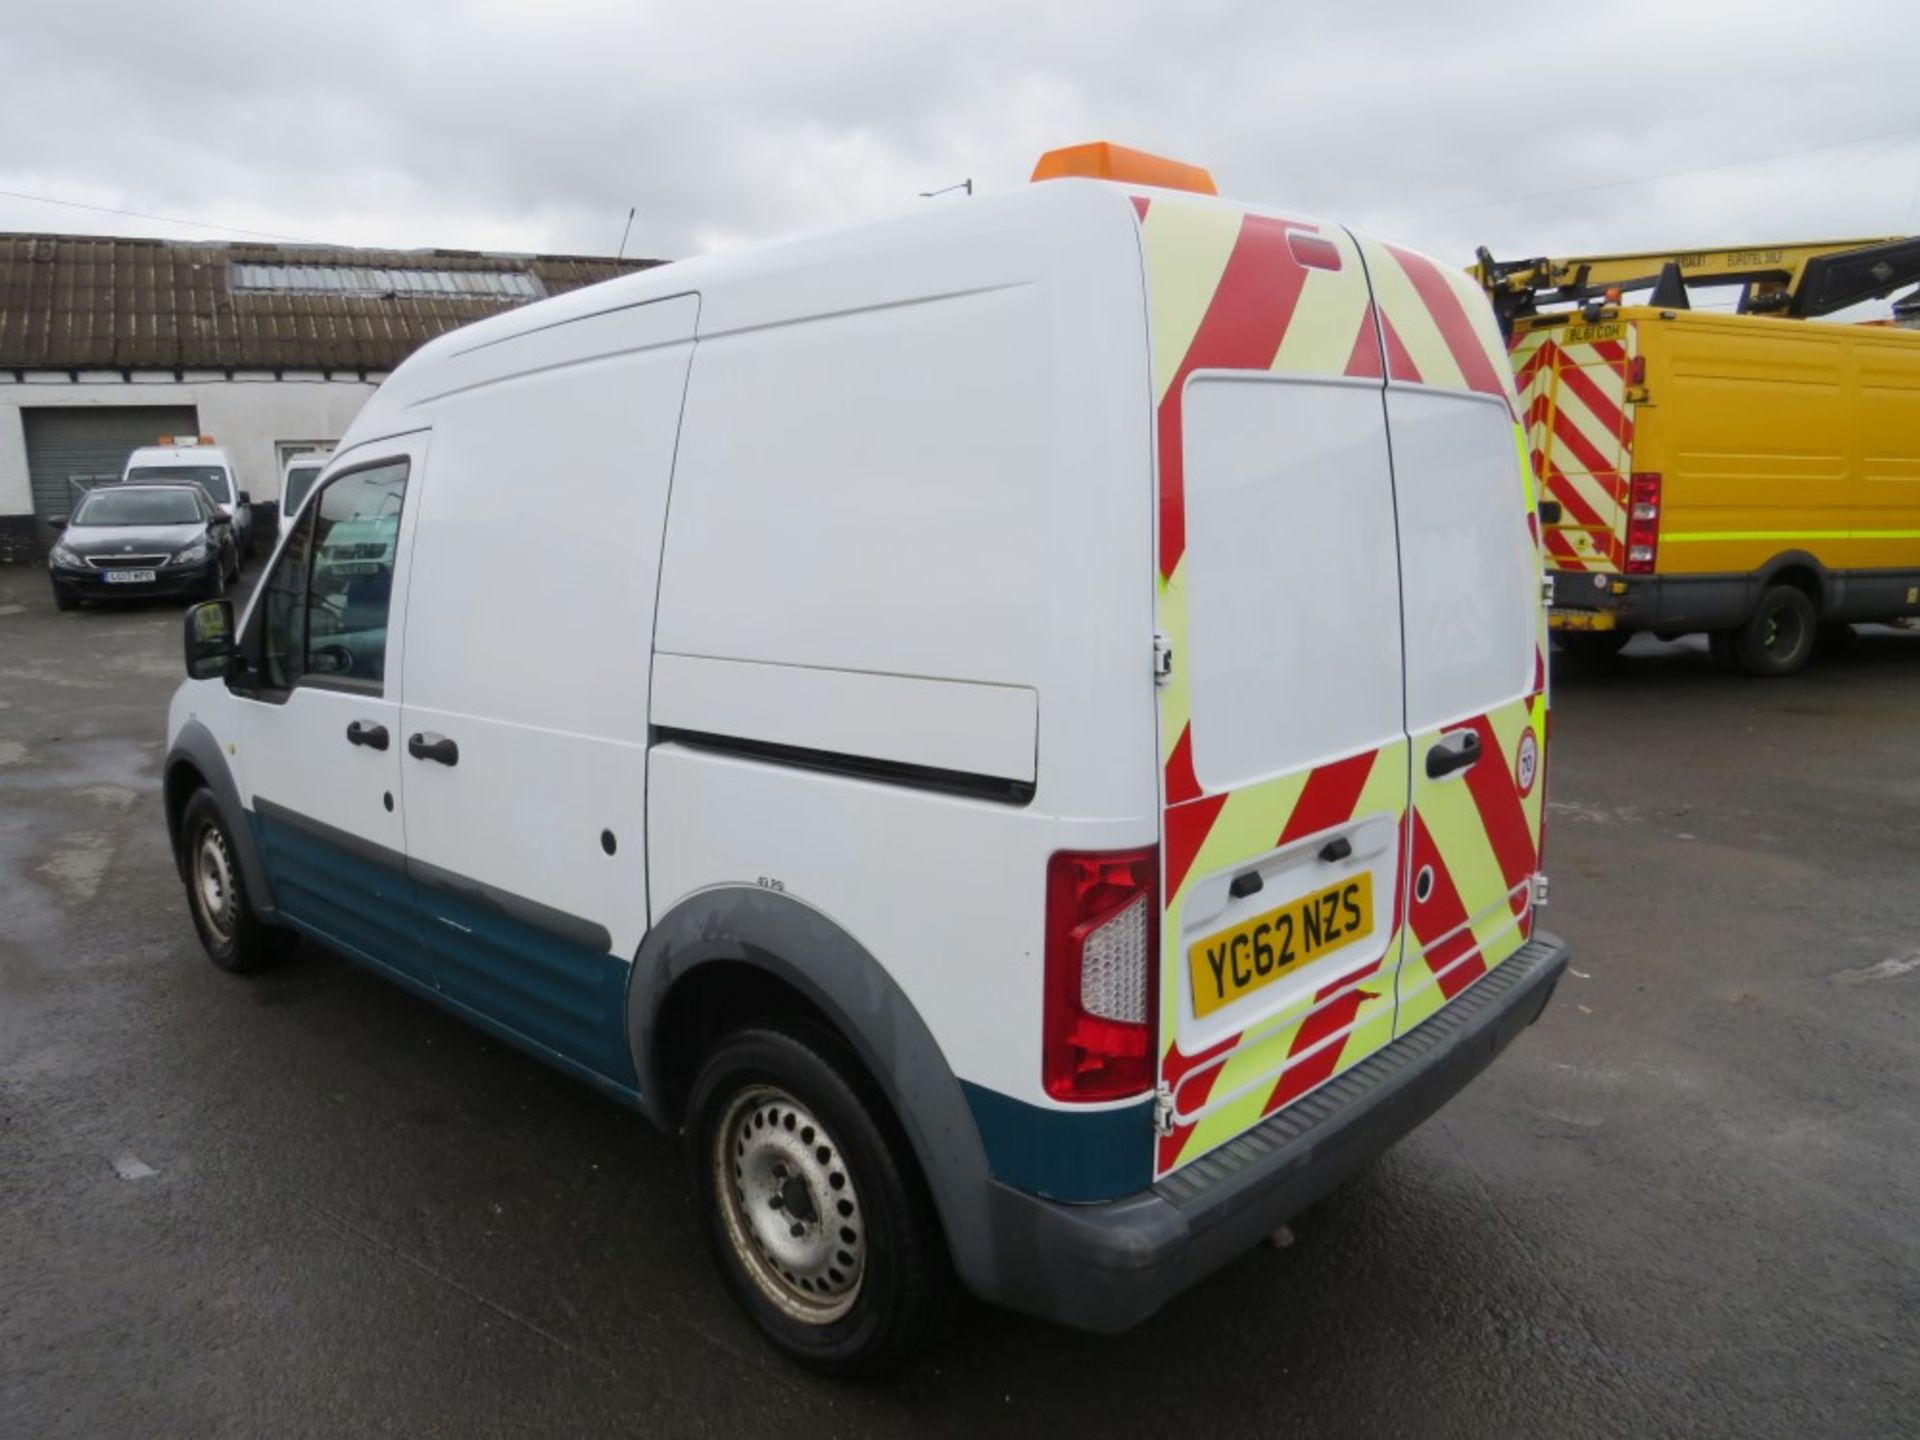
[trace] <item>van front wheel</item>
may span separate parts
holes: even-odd
[[[181,867],[193,921],[208,957],[220,968],[237,974],[261,969],[279,960],[293,943],[293,935],[260,919],[250,905],[232,837],[209,791],[198,789],[187,803],[181,819]]]
[[[1781,677],[1801,669],[1811,654],[1816,633],[1817,619],[1813,604],[1802,590],[1786,584],[1767,589],[1747,622],[1735,632],[1734,652],[1741,669],[1747,674],[1762,677]]]
[[[737,1300],[776,1347],[808,1367],[831,1374],[876,1374],[894,1368],[911,1353],[935,1318],[947,1291],[946,1261],[930,1202],[892,1122],[858,1068],[827,1036],[808,1029],[768,1027],[737,1031],[714,1048],[695,1081],[687,1112],[689,1156],[716,1260]]]

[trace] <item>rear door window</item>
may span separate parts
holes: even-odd
[[[1400,593],[1394,542],[1394,498],[1378,384],[1239,373],[1196,376],[1187,387],[1184,409],[1189,626],[1194,767],[1204,790],[1227,790],[1362,748],[1397,741],[1402,733]]]
[[[1407,722],[1412,733],[1488,711],[1527,692],[1532,679],[1538,606],[1536,564],[1526,519],[1511,420],[1501,401],[1473,393],[1389,387],[1388,398],[1401,541],[1407,652]]]

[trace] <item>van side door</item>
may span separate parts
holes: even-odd
[[[1546,698],[1541,553],[1530,468],[1511,375],[1490,309],[1468,277],[1410,251],[1362,240],[1384,331],[1392,335],[1386,402],[1400,550],[1406,661],[1406,708],[1413,774],[1408,846],[1408,942],[1399,983],[1397,1033],[1405,1033],[1519,949],[1530,933],[1539,837]]]
[[[434,460],[422,498],[406,640],[404,713],[395,737],[404,793],[409,871],[418,889],[422,935],[445,996],[548,1056],[625,1090],[636,1085],[624,1019],[627,973],[647,925],[645,802],[652,633],[664,519],[699,303],[691,294],[568,321],[467,352],[446,373],[456,388],[432,401]]]
[[[400,668],[415,490],[427,447],[424,434],[360,446],[327,477],[281,545],[240,630],[240,664],[229,684],[236,697],[239,766],[279,917],[341,949],[421,983],[432,983],[428,960],[419,942],[400,806]]]

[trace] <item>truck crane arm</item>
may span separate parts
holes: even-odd
[[[1505,328],[1517,317],[1535,313],[1541,303],[1580,303],[1606,296],[1609,291],[1652,290],[1647,304],[1686,309],[1688,286],[1743,285],[1739,312],[1815,318],[1920,281],[1920,238],[1879,238],[1804,242],[1686,251],[1655,251],[1498,261],[1482,246],[1472,272],[1488,292]]]

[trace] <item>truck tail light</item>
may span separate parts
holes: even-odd
[[[1658,473],[1642,472],[1631,475],[1628,516],[1626,574],[1650,574],[1654,571],[1657,558],[1661,488],[1661,477]]]
[[[1115,852],[1059,852],[1050,858],[1047,871],[1043,1064],[1043,1088],[1053,1099],[1080,1102],[1129,1098],[1152,1088],[1154,1067],[1152,1035],[1157,1019],[1158,978],[1157,847]]]

